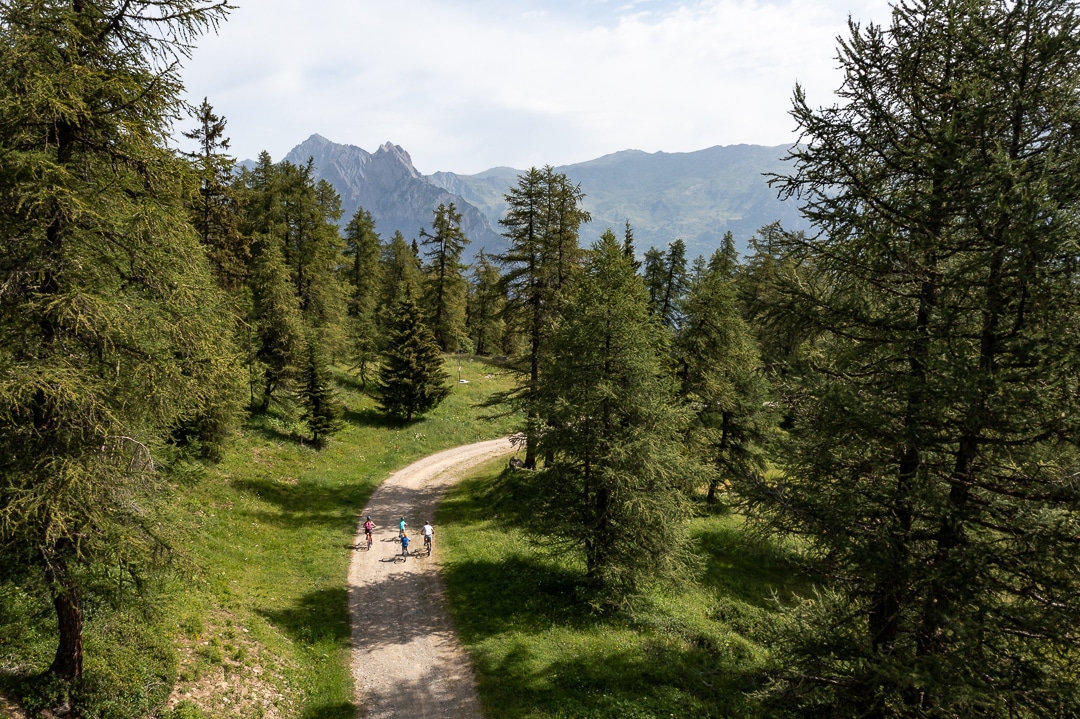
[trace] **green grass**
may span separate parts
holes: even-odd
[[[446,562],[446,583],[451,606],[462,640],[473,659],[486,716],[511,719],[572,717],[633,719],[677,716],[726,717],[744,714],[746,692],[756,687],[756,675],[767,660],[767,650],[759,642],[776,611],[776,602],[810,589],[792,550],[749,534],[738,516],[704,508],[693,524],[693,534],[703,560],[702,576],[678,588],[654,588],[631,612],[597,616],[581,600],[583,568],[577,558],[540,551],[516,526],[514,518],[525,506],[515,494],[511,477],[494,464],[450,491],[438,514]]]
[[[272,703],[280,715],[323,719],[355,717],[348,663],[349,635],[345,581],[357,519],[373,490],[394,470],[441,449],[504,435],[512,429],[510,420],[483,421],[477,403],[510,383],[497,367],[472,357],[451,357],[447,367],[456,382],[459,368],[467,384],[454,384],[452,395],[429,415],[408,425],[387,420],[350,377],[338,373],[340,396],[346,406],[345,427],[319,452],[303,440],[304,429],[290,408],[251,420],[220,465],[178,467],[162,530],[167,533],[178,554],[175,569],[165,583],[125,609],[91,608],[87,617],[87,683],[107,692],[92,702],[95,708],[104,706],[108,692],[125,699],[100,717],[142,716],[165,699],[174,682],[184,703],[171,713],[176,716],[264,716]],[[0,645],[0,688],[26,695],[26,677],[47,667],[56,641],[49,604],[0,585]],[[132,634],[107,628],[122,619],[140,630]],[[138,674],[140,662],[154,669],[152,677]],[[223,682],[229,689],[212,689]]]

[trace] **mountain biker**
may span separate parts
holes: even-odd
[[[424,544],[428,554],[430,554],[431,550],[433,535],[433,528],[429,521],[425,521],[422,530]]]
[[[403,538],[405,536],[406,528],[406,522],[404,517],[402,516],[399,522],[399,538]]]
[[[408,548],[410,540],[407,534],[403,531],[401,536],[402,554],[404,556],[409,556]]]
[[[374,524],[369,514],[363,525],[367,543],[370,548],[373,542],[373,538],[372,534],[374,529],[377,525]]]

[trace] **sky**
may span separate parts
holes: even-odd
[[[499,165],[517,168],[578,163],[621,150],[685,152],[732,144],[782,145],[798,139],[790,112],[793,88],[800,83],[813,106],[831,105],[842,78],[836,62],[836,37],[847,34],[846,19],[886,24],[890,11],[886,0],[232,0],[237,6],[215,34],[201,38],[182,74],[189,101],[197,105],[205,97],[226,120],[233,156],[249,160],[265,149],[275,161],[314,133],[373,152],[387,140],[406,149],[420,173],[447,171],[470,175]]]

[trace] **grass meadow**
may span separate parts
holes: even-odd
[[[515,519],[529,504],[515,492],[513,474],[502,463],[490,465],[451,490],[437,515],[445,563],[445,579],[455,621],[476,670],[485,716],[495,719],[650,719],[664,717],[727,717],[744,715],[747,692],[753,689],[769,657],[761,642],[784,600],[810,589],[797,554],[790,548],[747,532],[740,516],[702,502],[691,530],[701,561],[701,572],[678,587],[652,587],[631,610],[598,615],[579,599],[585,569],[580,558],[548,552],[522,533]]]
[[[452,379],[466,379],[437,410],[409,426],[387,420],[360,386],[346,373],[336,375],[346,409],[344,427],[321,452],[307,444],[297,408],[280,406],[248,422],[221,463],[174,465],[159,531],[171,548],[171,569],[133,587],[107,567],[86,578],[85,609],[86,672],[79,699],[86,719],[249,717],[253,719],[353,719],[356,715],[349,672],[346,576],[357,520],[372,491],[394,470],[444,448],[504,435],[512,430],[512,418],[483,419],[479,403],[511,382],[498,366],[475,358],[449,358]],[[582,598],[583,567],[578,557],[550,552],[529,540],[516,518],[529,507],[500,459],[452,489],[437,514],[449,601],[461,638],[473,660],[485,713],[490,719],[626,719],[740,716],[769,656],[761,642],[784,600],[809,589],[796,552],[746,531],[740,516],[702,502],[692,527],[701,571],[677,587],[653,587],[629,610],[597,615]],[[55,620],[47,597],[28,594],[0,574],[0,695],[19,698],[30,710],[55,703],[55,689],[40,679],[55,651]]]
[[[203,716],[336,718],[355,717],[347,658],[349,640],[345,578],[358,516],[375,487],[392,471],[441,449],[508,434],[512,420],[484,420],[477,404],[510,382],[498,367],[475,357],[450,357],[447,368],[455,382],[452,395],[428,416],[407,425],[388,420],[350,375],[338,373],[339,395],[346,407],[344,428],[319,452],[304,441],[305,431],[295,407],[279,407],[247,424],[222,462],[212,466],[193,464],[175,467],[160,529],[172,549],[172,570],[125,592],[90,592],[85,595],[86,666],[82,702],[87,716],[108,719],[154,715],[176,719],[191,719]],[[0,689],[33,708],[51,701],[50,688],[34,678],[47,668],[55,648],[55,620],[46,597],[27,595],[0,575]],[[110,578],[95,578],[104,587]]]

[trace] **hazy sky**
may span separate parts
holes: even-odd
[[[372,151],[388,140],[407,149],[420,172],[450,171],[469,174],[500,165],[519,168],[580,162],[623,149],[677,152],[741,143],[779,145],[796,139],[789,112],[794,83],[802,83],[813,105],[829,104],[841,78],[835,62],[837,35],[846,34],[847,17],[884,24],[889,12],[886,0],[301,0],[233,0],[238,6],[217,35],[202,38],[183,74],[190,101],[197,103],[205,96],[226,119],[235,157],[252,158],[266,149],[275,161],[313,133]]]

